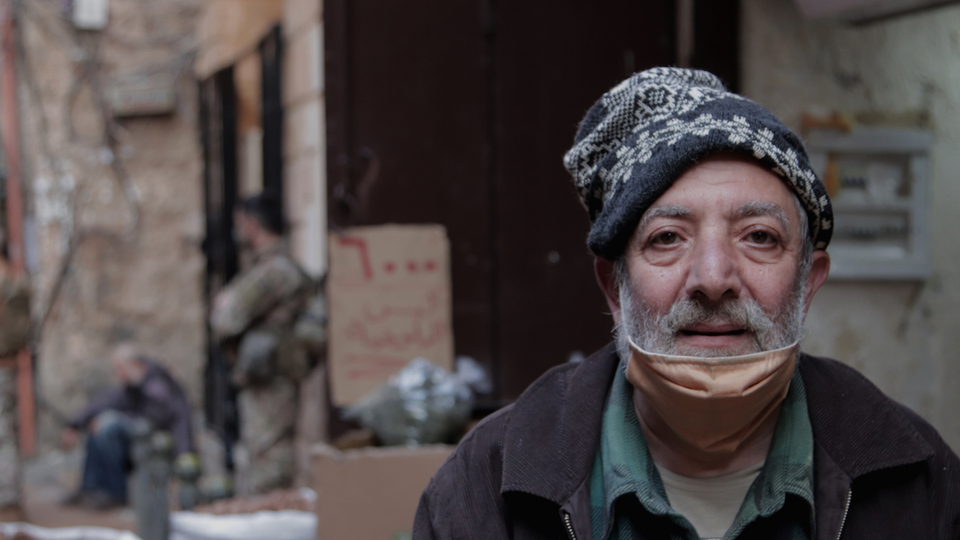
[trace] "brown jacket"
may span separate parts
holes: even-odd
[[[433,478],[421,498],[414,525],[414,539],[591,539],[588,481],[599,438],[605,399],[619,360],[612,344],[581,363],[558,366],[539,378],[514,404],[490,416],[470,433]],[[806,389],[815,443],[815,529],[813,539],[960,539],[960,461],[930,425],[913,412],[888,398],[856,371],[834,360],[803,355],[798,364]],[[781,539],[778,529],[786,510],[750,525],[739,538]],[[670,525],[664,519],[638,511],[634,519],[643,520],[650,540],[670,537]]]

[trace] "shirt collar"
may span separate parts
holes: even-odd
[[[601,540],[607,538],[615,523],[615,502],[622,496],[635,494],[641,505],[651,514],[667,517],[693,532],[690,524],[670,507],[660,476],[650,455],[632,404],[632,386],[626,378],[623,363],[615,375],[603,415],[601,438],[590,479],[591,517],[594,539]],[[769,455],[759,476],[750,489],[731,530],[735,535],[756,518],[771,515],[783,507],[788,493],[797,496],[809,506],[812,525],[814,476],[813,463],[813,436],[807,409],[805,388],[799,373],[795,372],[779,415]]]

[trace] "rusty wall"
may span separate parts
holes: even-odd
[[[21,3],[20,97],[29,229],[35,231],[34,316],[40,323],[37,379],[41,420],[41,444],[52,445],[59,430],[56,416],[73,413],[93,394],[112,383],[107,356],[113,342],[132,337],[183,381],[195,406],[200,403],[204,342],[201,152],[198,135],[196,86],[192,67],[196,47],[195,28],[201,0],[110,0],[109,24],[102,31],[79,31],[73,27],[66,9],[71,4],[52,0],[37,0]],[[110,94],[122,84],[172,89],[176,98],[169,110],[152,116],[113,117]]]

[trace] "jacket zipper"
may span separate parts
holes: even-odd
[[[563,519],[566,530],[569,540],[576,540],[576,536],[572,523],[571,516],[569,512],[563,511]]]
[[[840,540],[845,524],[849,510],[851,502],[852,496],[852,488],[848,493],[846,501],[845,508],[839,531],[837,536],[837,540]]]

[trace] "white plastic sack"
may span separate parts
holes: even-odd
[[[10,537],[21,531],[39,540],[142,540],[132,532],[100,527],[79,527],[45,528],[23,523],[0,523],[0,533]]]
[[[415,358],[385,383],[351,407],[344,410],[343,415],[346,419],[357,418],[363,426],[372,430],[384,446],[412,446],[447,442],[450,437],[461,432],[469,417],[474,400],[470,386],[459,377],[423,358]],[[476,376],[476,370],[469,376],[478,381],[482,378],[482,369],[476,364],[481,376]],[[465,368],[474,367],[465,362],[460,362]]]
[[[314,540],[316,535],[317,519],[315,513],[293,510],[263,511],[249,514],[219,515],[206,514],[182,511],[171,514],[171,532],[169,540]]]

